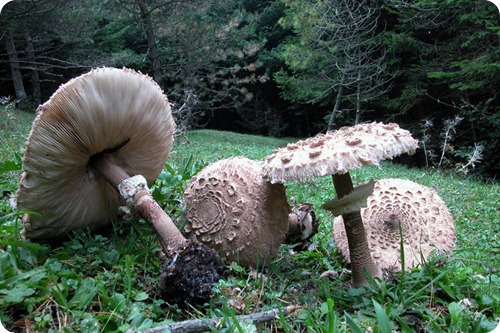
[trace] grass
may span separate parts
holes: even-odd
[[[355,183],[362,183],[372,178],[406,178],[434,188],[448,205],[455,219],[457,232],[456,249],[451,255],[431,257],[424,266],[367,288],[353,289],[349,287],[350,277],[343,273],[337,280],[319,279],[320,273],[330,269],[341,271],[349,266],[337,252],[332,239],[332,217],[318,207],[335,195],[331,181],[327,176],[306,184],[287,184],[287,193],[290,201],[313,203],[321,223],[320,229],[308,251],[292,254],[284,244],[268,267],[251,270],[230,262],[225,278],[216,287],[212,300],[206,305],[182,309],[156,298],[152,292],[163,261],[155,235],[143,220],[117,221],[107,230],[94,234],[84,231],[75,232],[57,243],[47,244],[30,243],[22,240],[19,214],[8,205],[8,196],[3,196],[0,205],[0,321],[10,331],[43,332],[124,332],[130,328],[140,330],[180,320],[207,317],[232,318],[236,315],[300,304],[301,309],[289,317],[281,316],[273,322],[255,325],[246,321],[236,322],[226,328],[213,329],[214,332],[465,332],[488,332],[493,330],[500,315],[500,283],[499,268],[500,236],[499,184],[488,184],[434,170],[411,169],[385,162],[381,169],[366,167],[351,173]],[[187,132],[187,139],[179,136],[164,170],[153,187],[153,195],[174,218],[179,214],[183,188],[192,176],[208,163],[227,157],[241,155],[260,160],[276,148],[295,139],[276,139],[209,130]],[[1,109],[0,184],[4,194],[15,193],[17,186],[21,152],[34,115],[14,110]]]

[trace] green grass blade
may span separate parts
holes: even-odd
[[[354,321],[349,315],[346,311],[345,313],[345,317],[348,325],[352,331],[354,333],[364,333],[364,332]]]
[[[379,333],[391,333],[390,324],[390,320],[382,306],[376,301],[372,299],[375,310],[379,331]]]

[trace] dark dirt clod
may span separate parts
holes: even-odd
[[[188,245],[179,250],[170,261],[165,266],[158,283],[158,291],[161,297],[168,302],[181,305],[186,304],[202,304],[208,301],[212,292],[212,285],[222,278],[225,267],[222,259],[214,250],[207,247],[203,244],[194,239],[189,239]]]

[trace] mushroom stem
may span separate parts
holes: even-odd
[[[158,291],[164,298],[177,303],[202,303],[207,301],[211,294],[211,285],[220,279],[224,270],[224,265],[222,260],[216,252],[193,239],[187,240],[181,233],[165,211],[156,203],[152,197],[145,178],[139,174],[130,178],[125,170],[115,164],[110,156],[104,153],[99,155],[91,161],[91,165],[99,171],[107,181],[116,188],[129,207],[133,208],[151,225],[158,237],[165,253],[172,259],[164,268],[158,283]]]
[[[118,189],[118,185],[125,179],[130,177],[125,170],[116,164],[113,160],[111,155],[107,153],[99,153],[91,158],[90,165],[96,169],[115,189]]]
[[[105,153],[100,153],[95,156],[90,163],[121,195],[126,200],[127,204],[132,207],[147,221],[148,221],[158,236],[163,249],[168,256],[172,256],[177,250],[186,245],[187,241],[170,218],[157,203],[153,199],[147,185],[146,179],[138,176],[130,177],[124,169],[117,165],[109,154]]]
[[[153,199],[149,191],[144,189],[145,190],[139,190],[134,197],[134,207],[140,215],[148,221],[158,236],[163,249],[168,256],[171,257],[181,248],[187,245],[187,240],[181,233],[171,219]]]
[[[354,189],[354,188],[351,177],[349,172],[348,172],[344,174],[336,174],[332,175],[332,177],[334,185],[338,198],[341,198],[351,193]]]
[[[352,272],[352,285],[356,288],[369,285],[364,273],[365,269],[372,277],[382,277],[382,272],[372,259],[370,249],[368,244],[367,237],[360,211],[351,213],[343,214],[343,218],[348,242]],[[334,185],[338,198],[342,198],[352,192],[354,188],[349,172],[341,175],[336,174],[332,175]]]
[[[210,298],[212,284],[220,279],[224,270],[224,266],[221,258],[217,253],[194,239],[188,240],[182,235],[170,218],[153,199],[147,186],[146,180],[141,174],[123,180],[118,187],[120,194],[130,206],[134,207],[138,213],[150,223],[160,239],[164,251],[171,259],[160,276],[157,289],[164,298],[179,303],[204,303]]]

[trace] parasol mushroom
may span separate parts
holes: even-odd
[[[360,209],[367,235],[369,247],[375,261],[380,268],[396,272],[402,268],[400,246],[401,242],[400,227],[402,232],[404,248],[404,268],[408,270],[422,263],[422,259],[427,258],[433,250],[443,253],[452,252],[455,235],[453,217],[444,202],[434,190],[420,184],[404,179],[383,179],[377,181],[373,192],[368,198],[367,207]],[[348,261],[350,257],[342,215],[334,218],[334,238],[337,247]]]
[[[184,230],[190,235],[196,236],[199,241],[214,249],[222,256],[230,261],[236,261],[243,266],[252,266],[263,265],[275,255],[284,239],[288,228],[288,218],[290,210],[287,200],[284,186],[280,184],[271,184],[262,178],[262,167],[258,162],[244,157],[232,157],[209,164],[191,179],[184,192],[183,204],[187,207],[183,216],[185,221]]]
[[[23,217],[24,233],[28,239],[35,240],[58,237],[72,230],[87,228],[95,230],[116,218],[118,208],[124,201],[132,207],[152,225],[167,255],[175,258],[178,263],[180,254],[189,252],[189,246],[200,252],[200,244],[186,240],[168,216],[151,197],[147,184],[153,182],[162,169],[172,147],[175,126],[167,98],[156,83],[147,76],[129,69],[98,68],[71,80],[59,88],[48,101],[39,107],[26,146],[23,162],[23,168],[16,197],[18,209],[37,212]],[[209,271],[222,266],[221,258],[207,247],[205,255],[213,259]],[[170,276],[175,276],[174,266],[166,265]],[[197,301],[196,295],[188,299]],[[220,277],[216,274],[212,274],[216,280]],[[184,289],[179,293],[188,294]]]
[[[365,165],[373,165],[380,167],[379,162],[384,159],[390,159],[405,152],[412,154],[418,146],[418,141],[412,138],[411,134],[394,123],[386,124],[374,122],[343,128],[290,144],[283,148],[277,149],[271,155],[267,157],[263,166],[265,177],[273,183],[281,183],[287,181],[305,181],[321,176],[332,175],[334,186],[338,197],[322,206],[336,215],[343,215],[351,257],[352,277],[352,283],[354,287],[364,286],[368,284],[365,275],[365,270],[373,277],[381,277],[381,271],[371,258],[365,232],[360,214],[360,208],[366,205],[366,199],[373,189],[373,182],[354,188],[349,171]]]

